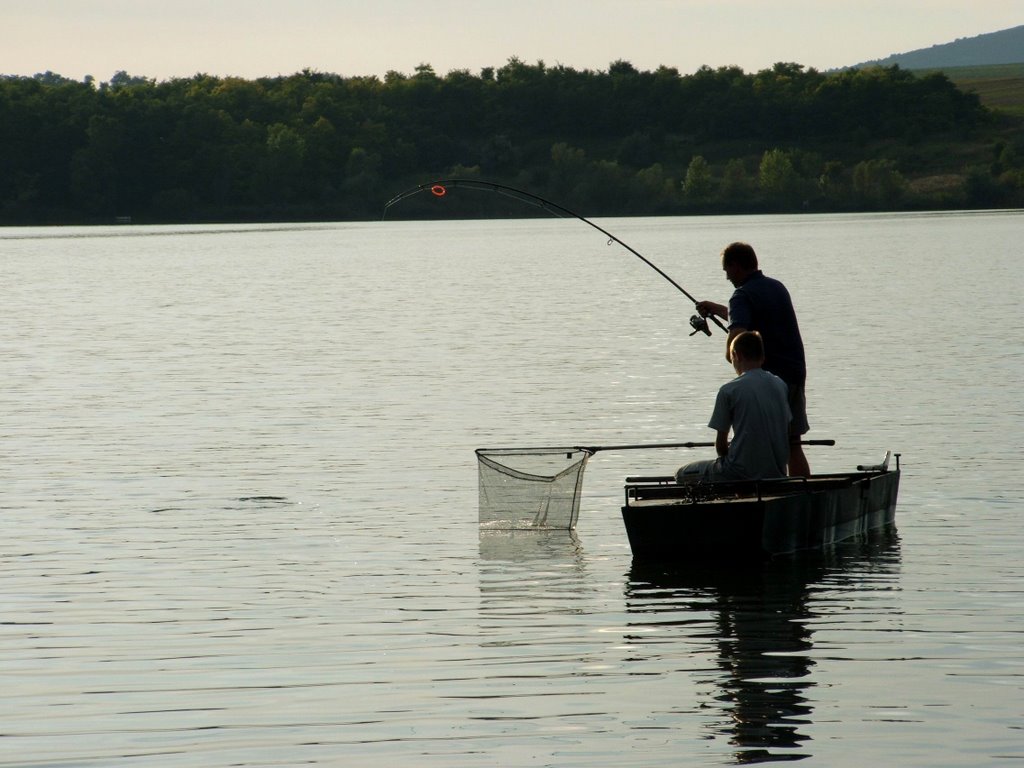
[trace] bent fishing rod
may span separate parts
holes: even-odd
[[[392,206],[405,199],[426,191],[437,198],[446,197],[449,189],[460,188],[482,191],[494,192],[542,209],[556,216],[575,218],[592,227],[607,237],[609,244],[614,241],[648,265],[697,306],[698,301],[676,281],[646,257],[613,234],[587,218],[558,204],[532,193],[500,183],[469,179],[452,178],[433,181],[418,185],[395,196],[385,204],[383,219]],[[729,331],[713,313],[707,317],[698,314],[691,317],[689,323],[694,329],[691,336],[701,331],[711,337],[711,331],[707,323],[708,317],[723,331]]]

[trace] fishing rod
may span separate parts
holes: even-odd
[[[498,193],[527,204],[533,205],[557,216],[575,218],[599,231],[609,239],[609,244],[614,241],[648,265],[697,306],[698,301],[676,281],[646,257],[613,234],[585,217],[558,204],[532,193],[500,183],[477,180],[452,178],[433,181],[418,185],[395,196],[385,204],[383,219],[392,206],[409,197],[427,191],[436,198],[444,198],[450,189],[461,188]],[[703,316],[698,314],[692,316],[689,321],[694,329],[691,336],[701,331],[711,337],[711,331],[707,323],[707,316],[724,332],[729,331],[714,314]]]

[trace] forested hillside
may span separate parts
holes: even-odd
[[[588,215],[1013,206],[1024,205],[1024,142],[1019,123],[995,116],[939,73],[920,77],[897,68],[875,68],[825,74],[790,63],[752,74],[736,68],[704,69],[685,77],[669,67],[643,72],[620,60],[601,72],[511,61],[501,68],[438,75],[426,64],[410,75],[350,78],[308,71],[285,77],[250,80],[204,76],[157,82],[120,73],[108,83],[76,82],[54,75],[0,78],[0,223],[107,222],[126,216],[137,222],[375,219],[391,194],[436,176],[476,176],[528,188]]]

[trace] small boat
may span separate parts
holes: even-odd
[[[675,477],[627,477],[622,515],[634,560],[689,562],[707,560],[763,558],[819,549],[884,528],[893,527],[900,474],[898,453],[894,469],[889,467],[892,452],[887,452],[881,465],[859,466],[855,472],[792,477],[755,481],[676,484]]]

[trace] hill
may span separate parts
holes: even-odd
[[[953,67],[969,67],[987,65],[1014,64],[1024,63],[1024,25],[971,37],[908,52],[894,54],[885,58],[864,62],[853,67],[858,68],[869,66],[898,66],[904,69],[947,69]]]
[[[857,69],[878,66],[886,67],[897,66],[923,76],[940,72],[947,77],[959,88],[966,92],[976,94],[985,106],[1016,118],[1024,117],[1024,25],[1009,29],[958,40],[862,63],[848,69]]]
[[[954,67],[937,70],[918,70],[914,72],[922,76],[933,72],[941,72],[963,91],[976,94],[985,106],[999,112],[1020,118],[1024,117],[1024,63],[1012,65],[991,65],[968,67]]]

